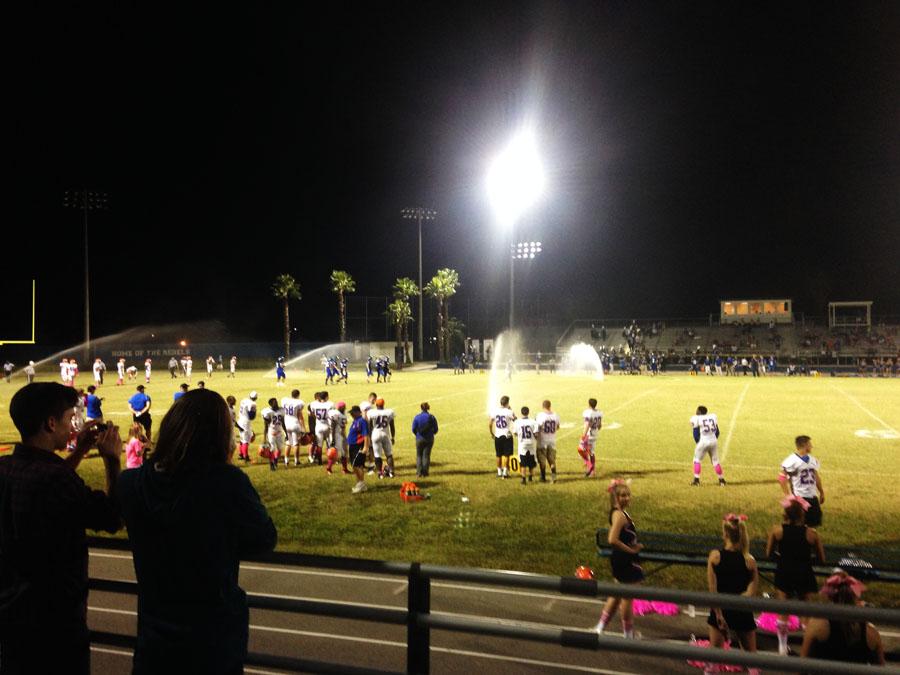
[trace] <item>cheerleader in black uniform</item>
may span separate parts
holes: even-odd
[[[824,549],[822,541],[816,530],[805,525],[805,513],[809,506],[805,499],[791,494],[780,502],[785,511],[783,523],[772,528],[768,536],[766,554],[777,563],[774,582],[777,598],[782,600],[792,598],[807,601],[817,592],[818,588],[813,569],[813,555],[818,563],[824,563]],[[781,615],[777,623],[777,633],[779,644],[779,654],[788,655],[788,615]]]
[[[613,577],[618,583],[631,584],[640,583],[644,578],[643,571],[638,561],[638,553],[644,546],[638,542],[634,522],[625,510],[630,505],[631,493],[629,486],[620,479],[614,479],[607,488],[610,495],[609,530],[608,541],[612,548],[611,563]],[[610,597],[606,602],[599,621],[595,628],[597,633],[602,633],[620,605],[623,633],[626,638],[634,638],[632,599]]]
[[[709,592],[742,595],[751,597],[756,594],[759,576],[755,559],[749,552],[749,539],[746,524],[747,517],[742,514],[728,513],[723,520],[722,527],[724,547],[709,552],[707,571]],[[708,618],[710,646],[719,648],[723,646],[729,630],[736,636],[745,651],[756,652],[756,625],[752,611],[746,611],[712,608]]]

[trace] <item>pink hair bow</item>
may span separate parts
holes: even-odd
[[[622,485],[626,485],[625,481],[619,478],[616,478],[611,480],[608,486],[607,491],[608,493],[613,491],[617,486]]]
[[[789,495],[783,499],[780,503],[783,508],[788,508],[791,504],[795,502],[799,504],[805,513],[809,508],[809,503],[804,498],[794,495]]]
[[[723,518],[723,521],[729,522],[735,520],[739,521],[744,522],[748,520],[748,516],[744,514],[727,513]]]
[[[841,587],[848,586],[858,600],[866,589],[864,584],[855,578],[845,573],[839,573],[831,576],[825,581],[820,593],[830,598],[837,594]]]

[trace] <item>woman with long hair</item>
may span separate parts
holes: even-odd
[[[187,392],[168,412],[161,423],[156,445],[140,468],[124,472],[119,479],[119,494],[131,544],[138,585],[138,627],[133,673],[187,672],[198,673],[241,673],[247,650],[249,616],[245,593],[238,585],[239,559],[274,549],[277,537],[274,525],[245,473],[229,463],[234,449],[232,416],[225,401],[214,391],[199,389]]]
[[[774,582],[777,598],[781,600],[792,598],[807,601],[818,589],[813,569],[813,558],[820,563],[824,563],[824,549],[822,541],[815,529],[805,526],[805,514],[810,505],[804,498],[793,495],[789,495],[780,502],[784,511],[782,523],[773,527],[768,536],[766,551],[767,557],[775,559],[777,564]],[[779,645],[779,654],[788,655],[788,615],[781,615],[777,623],[777,634]]]
[[[613,479],[607,489],[610,499],[608,542],[612,548],[612,553],[610,558],[613,577],[618,583],[629,584],[637,584],[644,580],[644,574],[639,562],[638,555],[643,545],[637,542],[637,535],[634,522],[626,510],[631,501],[631,490],[627,483],[620,479]],[[610,597],[605,604],[599,621],[595,628],[596,633],[602,633],[616,612],[621,606],[621,620],[624,637],[634,638],[632,598],[624,598]]]
[[[723,547],[709,552],[707,568],[708,588],[711,593],[721,593],[746,596],[751,597],[756,594],[759,576],[756,561],[749,551],[749,538],[746,524],[747,515],[730,513],[723,517],[722,525]],[[722,647],[730,631],[738,640],[745,651],[756,652],[756,625],[752,611],[711,608],[708,619],[710,647]]]
[[[879,632],[873,624],[862,621],[844,621],[820,618],[811,618],[807,623],[800,656],[867,664],[885,665],[884,651]],[[863,604],[860,598],[866,587],[855,578],[842,571],[826,579],[820,593],[836,604],[851,605]]]

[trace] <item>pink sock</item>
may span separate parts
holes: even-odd
[[[693,463],[694,473],[695,477],[699,477],[701,473],[701,467],[702,469],[700,462],[695,462]]]
[[[721,465],[719,464],[714,464],[714,469],[717,475],[721,477],[723,475],[723,471]]]

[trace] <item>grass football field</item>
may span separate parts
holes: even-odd
[[[900,547],[900,379],[750,377],[612,376],[601,382],[585,377],[518,372],[509,383],[504,374],[495,375],[495,392],[509,395],[514,411],[527,404],[535,415],[548,397],[564,423],[557,440],[559,479],[555,484],[498,479],[486,414],[491,373],[455,375],[450,370],[398,371],[388,384],[367,384],[360,371],[351,371],[351,384],[328,386],[332,401],[345,400],[349,409],[375,390],[397,414],[396,478],[381,480],[367,475],[368,493],[352,494],[353,476],[326,475],[321,466],[280,467],[274,474],[262,460],[246,469],[279,529],[279,550],[519,570],[569,576],[580,563],[592,566],[600,578],[609,579],[609,564],[596,558],[594,529],[607,524],[608,498],[605,489],[611,477],[632,479],[632,514],[640,530],[717,535],[722,514],[730,511],[748,514],[751,538],[761,538],[780,519],[778,469],[798,433],[812,436],[826,493],[822,534],[825,542]],[[248,370],[231,379],[218,372],[207,384],[212,390],[242,398],[256,388],[261,409],[270,396],[284,397],[296,386],[307,403],[323,384],[319,372],[289,372],[288,387],[277,388],[270,372]],[[720,417],[719,453],[729,485],[720,489],[707,459],[700,489],[690,487],[693,443],[689,418],[701,403]],[[415,480],[415,449],[410,422],[426,399],[441,425],[433,453],[431,476],[417,483],[430,499],[406,504],[398,497],[402,480]],[[581,426],[580,415],[589,397],[596,397],[605,420],[598,444],[598,478],[586,479],[576,450]],[[102,387],[104,415],[124,426],[130,421],[126,401],[141,380],[118,387],[113,383]],[[159,371],[148,386],[156,430],[180,381]],[[653,577],[653,583],[703,588],[706,571],[693,568],[671,568]],[[9,445],[17,438],[8,413],[9,399],[23,381],[14,379],[12,384],[0,383],[0,445]],[[104,481],[99,459],[86,459],[78,469],[88,483],[100,487]],[[900,605],[900,588],[878,584],[877,599]],[[253,426],[261,440],[262,420],[258,417]],[[78,386],[88,385],[88,375],[80,374]]]

